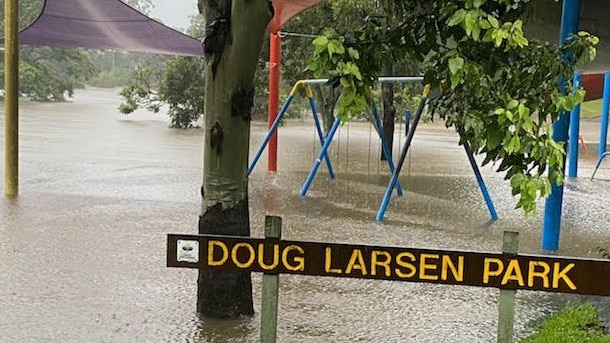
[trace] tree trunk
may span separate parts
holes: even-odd
[[[317,101],[321,106],[319,107],[321,108],[320,115],[322,119],[322,123],[324,134],[327,135],[332,127],[335,120],[334,115],[334,110],[336,106],[337,101],[340,95],[340,89],[334,87],[326,85],[321,85],[319,86],[312,87]]]
[[[393,151],[394,126],[396,110],[394,106],[394,88],[392,83],[383,83],[382,86],[383,117],[383,130],[387,139],[388,145],[390,152]],[[391,76],[392,74],[392,66],[385,67],[385,74]],[[381,160],[385,162],[386,157],[382,149],[381,154]]]
[[[250,236],[248,198],[248,160],[251,113],[254,93],[253,81],[266,27],[271,17],[270,3],[266,0],[199,0],[199,9],[206,19],[206,33],[203,43],[206,61],[205,78],[204,140],[203,176],[201,216],[199,222],[199,233]],[[200,270],[198,280],[198,292],[197,311],[205,317],[218,318],[235,318],[254,314],[250,272],[224,272]]]

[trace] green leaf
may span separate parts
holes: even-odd
[[[474,30],[476,29],[480,29],[478,25],[478,19],[475,11],[469,11],[466,15],[465,19],[463,24],[465,29],[468,36],[471,36]]]
[[[463,9],[459,9],[461,10],[456,11],[450,19],[448,23],[446,24],[449,26],[455,26],[464,22],[466,15],[466,11]]]
[[[488,128],[487,135],[487,137],[486,148],[490,150],[494,148],[499,145],[501,141],[504,136],[504,132],[498,129],[492,129]]]
[[[454,90],[460,84],[462,80],[462,76],[459,74],[453,74],[451,77],[451,89]]]
[[[519,102],[517,100],[513,99],[511,99],[507,105],[507,109],[511,110],[516,108],[519,104]]]
[[[499,28],[499,22],[496,18],[491,15],[488,15],[487,17],[487,21],[488,21],[490,26],[494,28]]]
[[[359,59],[360,56],[358,51],[354,48],[350,47],[349,49],[348,47],[348,53],[350,57],[356,60]]]
[[[340,54],[340,55],[345,53],[345,49],[341,42],[337,40],[330,40],[327,46],[329,56],[332,58],[333,54]]]
[[[325,36],[319,36],[313,40],[312,44],[317,47],[325,47],[328,45],[329,41],[327,37]]]
[[[448,63],[449,69],[452,74],[456,74],[460,71],[461,71],[464,65],[464,59],[458,56],[453,58],[449,59]]]

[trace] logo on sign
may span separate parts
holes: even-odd
[[[199,242],[194,240],[177,240],[177,262],[199,263]]]

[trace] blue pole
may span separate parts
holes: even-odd
[[[395,172],[395,166],[393,162],[391,150],[389,146],[387,138],[384,131],[378,111],[374,102],[371,102],[373,118],[373,123],[376,130],[382,141],[382,149],[388,163],[391,174]],[[403,196],[403,192],[399,182],[397,182],[396,186],[397,196]]]
[[[600,160],[606,151],[607,141],[608,120],[610,105],[610,73],[605,73],[604,79],[603,103],[601,117],[600,139],[599,146],[598,157]]]
[[[559,247],[560,230],[563,198],[563,187],[552,182],[551,189],[551,194],[546,200],[542,237],[541,248],[546,251],[556,251]],[[562,11],[562,18],[560,34],[560,44],[564,42],[570,34],[578,32],[581,0],[564,0]],[[568,121],[568,113],[564,113],[560,115],[559,120],[553,124],[554,132],[553,139],[558,142],[567,142],[569,122]]]
[[[294,96],[289,95],[272,125],[268,132],[268,133],[262,144],[251,163],[248,169],[248,175],[250,175],[263,152],[273,135],[279,125],[280,122],[287,110]]]
[[[578,150],[579,144],[580,114],[580,103],[572,111],[570,115],[570,130],[568,147],[569,149],[569,164],[568,177],[573,178],[577,177],[578,164],[579,148]],[[574,75],[573,85],[575,89],[580,88],[582,76],[581,74]]]
[[[329,148],[333,138],[341,122],[341,118],[336,118],[336,119],[323,145],[318,157],[315,162],[313,167],[307,179],[306,180],[300,193],[301,196],[305,196],[318,170],[321,163],[322,159],[327,152],[328,148]]]
[[[417,111],[414,118],[413,126],[409,132],[402,150],[400,158],[386,190],[376,217],[376,221],[381,222],[388,207],[391,195],[396,183],[398,182],[398,177],[404,163],[416,129],[425,106],[430,89],[429,86],[426,86]]]
[[[492,220],[494,221],[498,220],[498,216],[494,205],[484,181],[481,174],[475,159],[468,143],[465,143],[464,146],[468,158],[472,168],[475,174],[478,184],[483,196],[490,214]]]
[[[324,135],[321,127],[317,111],[313,97],[309,97],[309,101],[312,111],[319,139],[322,146],[325,141]],[[329,173],[330,179],[335,179],[335,174],[329,156],[325,152],[324,157]]]

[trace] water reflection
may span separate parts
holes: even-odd
[[[196,271],[165,268],[166,233],[197,233],[202,155],[202,130],[177,131],[168,129],[166,118],[141,112],[128,117],[115,113],[119,100],[114,92],[94,89],[78,92],[73,103],[57,104],[24,103],[21,107],[21,197],[0,200],[0,309],[0,335],[2,342],[258,342],[259,316],[234,322],[202,320],[195,313]],[[379,147],[370,136],[371,129],[358,123],[343,127],[331,154],[338,179],[331,181],[323,165],[306,198],[298,196],[319,148],[309,119],[281,127],[278,173],[267,174],[265,153],[250,180],[251,233],[261,238],[266,213],[283,216],[283,238],[428,248],[500,251],[502,230],[519,230],[522,252],[539,253],[541,215],[526,217],[516,211],[506,183],[488,167],[482,170],[501,220],[489,225],[489,215],[466,157],[455,136],[438,125],[421,125],[401,181],[405,197],[392,199],[384,224],[373,221],[389,178],[386,165],[377,161]],[[279,342],[491,342],[495,340],[498,291],[489,289],[399,282],[293,276],[280,277]],[[608,166],[592,182],[585,178],[570,181],[566,187],[561,255],[595,256],[595,246],[610,245],[608,233],[610,183]],[[541,316],[578,297],[532,292],[518,292],[516,334],[522,336]],[[253,123],[251,156],[266,134],[263,123]],[[260,274],[253,275],[255,309],[260,309]],[[582,161],[583,175],[589,175],[595,161]]]

